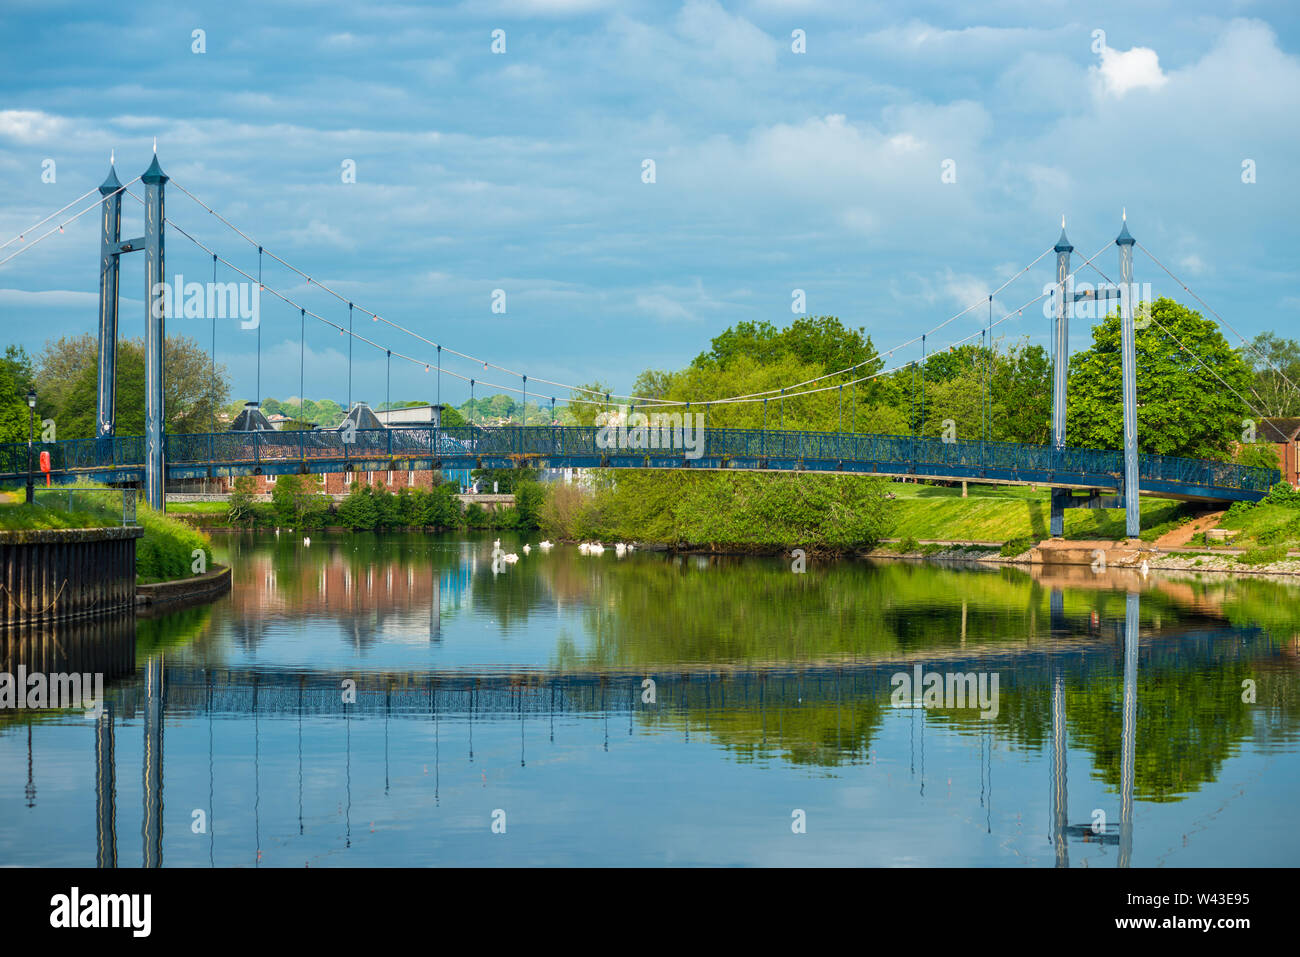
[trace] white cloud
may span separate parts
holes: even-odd
[[[39,111],[23,110],[0,110],[0,137],[8,137],[24,143],[33,143],[42,141],[63,131],[67,124],[64,118]]]
[[[1120,99],[1133,89],[1158,89],[1168,83],[1168,78],[1161,69],[1156,51],[1146,47],[1134,47],[1124,53],[1106,46],[1101,50],[1101,63],[1090,70],[1098,80],[1103,93]]]

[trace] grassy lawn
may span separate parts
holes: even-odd
[[[120,523],[107,520],[103,515],[98,515],[87,512],[74,512],[37,506],[29,507],[22,503],[21,496],[17,504],[10,501],[0,502],[0,530],[39,530],[106,527]]]
[[[893,520],[890,537],[923,540],[968,540],[1002,542],[1046,538],[1049,534],[1050,513],[1049,494],[1045,488],[1033,490],[1026,486],[968,486],[968,498],[961,499],[961,489],[891,482],[889,489],[895,496],[889,512]],[[1069,509],[1065,516],[1065,537],[1073,539],[1118,539],[1124,537],[1124,513],[1122,509]],[[1166,526],[1173,527],[1186,512],[1177,502],[1145,498],[1142,502],[1142,529],[1150,535]]]
[[[137,520],[144,530],[144,536],[136,543],[136,561],[137,581],[142,584],[184,578],[194,574],[193,564],[197,550],[205,551],[205,565],[210,566],[213,562],[209,538],[177,517],[156,513],[141,501],[137,508]],[[115,527],[121,524],[120,516],[114,508],[98,512],[70,511],[41,504],[29,506],[24,503],[24,490],[0,491],[0,530],[35,530]],[[224,503],[194,503],[223,505]]]
[[[1285,545],[1291,548],[1300,548],[1300,510],[1283,505],[1261,503],[1250,509],[1231,511],[1219,522],[1218,528],[1240,531],[1231,544],[1235,547],[1251,548]]]
[[[223,515],[227,512],[229,507],[227,502],[219,501],[215,502],[167,502],[167,513],[181,515],[185,514],[204,515]]]

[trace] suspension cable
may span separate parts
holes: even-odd
[[[522,373],[438,343],[400,324],[370,312],[373,321],[381,322],[420,341],[468,361],[501,371],[512,377],[522,377]],[[672,400],[626,394],[607,393],[581,386],[576,386],[539,377],[532,377],[534,381],[594,397],[628,399],[635,402],[661,406],[681,406],[688,400]],[[919,335],[883,353],[877,351],[873,357],[839,370],[787,387],[793,389],[856,370],[866,363],[888,356],[918,341]],[[175,180],[170,180],[172,184],[218,220],[251,244],[258,245],[255,240]],[[268,250],[267,254],[307,281],[333,296],[341,302],[350,302],[347,298],[312,277],[302,270]],[[1050,247],[1005,282],[995,292],[1000,292],[1039,262],[1051,251]],[[925,334],[932,334],[986,302],[982,299],[945,320]],[[764,392],[711,401],[721,402],[763,395],[771,395],[781,390],[773,389]]]
[[[25,245],[19,248],[0,261],[1,266],[39,244],[43,240],[56,233],[63,233],[65,227],[92,210],[102,205],[104,200],[121,192],[126,191],[127,187],[138,181],[140,177],[136,178],[121,186],[107,196],[103,197],[57,225]]]
[[[1254,350],[1268,365],[1290,385],[1293,390],[1300,392],[1300,387],[1287,376],[1282,370],[1278,368],[1266,354],[1243,336],[1238,330],[1229,323],[1185,283],[1171,272],[1167,267],[1139,242],[1135,240],[1135,244],[1158,266],[1209,312],[1214,315],[1217,321],[1231,331],[1241,340],[1243,344]]]
[[[1230,391],[1254,414],[1261,420],[1268,417],[1261,413],[1243,396],[1229,385],[1213,368],[1208,365],[1176,336],[1160,323],[1153,315],[1149,305],[1147,317],[1153,323],[1179,346],[1180,350],[1191,356],[1198,364],[1212,375],[1226,388]],[[1109,285],[1119,287],[1099,268],[1094,264],[1089,264]]]

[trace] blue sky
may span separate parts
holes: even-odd
[[[1063,213],[1078,255],[1090,256],[1115,236],[1125,206],[1133,234],[1246,335],[1266,329],[1297,335],[1296,241],[1300,167],[1300,20],[1287,3],[919,3],[904,14],[885,5],[808,1],[611,3],[594,0],[525,0],[461,5],[227,2],[218,7],[146,2],[113,6],[6,0],[0,22],[0,243],[102,181],[113,149],[123,182],[144,171],[156,136],[163,169],[273,252],[366,307],[448,346],[536,376],[574,384],[598,378],[623,391],[642,368],[680,368],[736,320],[790,321],[792,290],[805,290],[808,311],[864,326],[882,350],[942,321],[995,288],[1055,242]],[[92,212],[0,268],[0,316],[6,339],[38,352],[47,337],[95,330],[99,227]],[[262,394],[298,394],[299,314],[267,296],[262,301]],[[346,342],[330,329],[308,321],[306,394],[346,398]],[[167,216],[244,269],[256,271],[257,252],[176,189],[168,191]],[[256,333],[218,322],[217,359],[229,367],[237,397],[253,393]],[[268,260],[266,282],[345,325],[347,309]],[[144,294],[141,256],[124,260],[122,335],[142,335]],[[212,260],[173,231],[167,240],[168,273],[210,280]],[[355,346],[354,398],[383,401],[383,354]],[[1052,276],[1050,256],[997,298],[1004,313],[1037,295]],[[393,362],[393,398],[433,398],[432,379],[419,367]],[[432,362],[433,348],[369,322],[366,333]],[[1046,342],[1047,322],[1038,306],[1002,329]],[[1179,292],[1139,251],[1136,275],[1158,294]],[[168,328],[209,343],[210,321],[174,318]],[[939,343],[977,331],[983,309],[948,326]],[[124,237],[142,234],[139,203],[125,199]],[[444,378],[444,399],[463,400],[468,388]],[[491,312],[492,290],[506,291],[506,314]],[[1074,323],[1074,348],[1087,344],[1087,322]],[[492,53],[493,30],[505,31],[505,53]],[[792,31],[804,31],[806,53],[792,51]],[[356,183],[343,183],[344,161],[356,162]],[[644,160],[655,161],[655,183],[642,182]],[[204,30],[205,53],[193,53],[193,30]],[[1254,161],[1255,183],[1241,181],[1244,161]],[[1115,277],[1114,248],[1097,261]],[[482,366],[447,363],[470,376]],[[52,158],[56,182],[41,179]]]

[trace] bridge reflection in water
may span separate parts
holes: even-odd
[[[293,570],[300,557],[248,556],[236,566],[245,583],[198,622],[189,641],[163,648],[119,623],[111,637],[17,636],[4,642],[6,668],[27,660],[51,670],[101,670],[118,679],[93,730],[96,862],[102,867],[119,866],[119,798],[140,782],[142,865],[164,865],[164,819],[182,828],[190,807],[204,811],[208,862],[216,864],[223,841],[241,862],[250,831],[261,863],[267,808],[288,811],[297,799],[297,835],[333,830],[304,804],[338,803],[343,847],[353,846],[353,788],[390,793],[390,742],[401,765],[396,783],[408,794],[410,761],[427,760],[433,808],[442,801],[442,744],[454,747],[457,781],[476,756],[475,736],[488,739],[490,760],[501,761],[510,723],[517,725],[517,765],[526,780],[554,771],[557,756],[574,747],[610,750],[614,738],[645,747],[696,740],[742,764],[779,764],[858,779],[851,766],[899,770],[914,782],[911,801],[922,806],[944,749],[978,750],[980,832],[994,833],[994,794],[1003,808],[1031,811],[1022,787],[994,786],[995,767],[1008,771],[1009,751],[1040,751],[1048,783],[1047,840],[1057,866],[1069,866],[1071,846],[1117,847],[1117,866],[1133,863],[1134,802],[1169,802],[1213,780],[1232,747],[1218,749],[1203,766],[1168,771],[1175,783],[1152,779],[1152,749],[1204,731],[1195,715],[1187,727],[1152,726],[1152,715],[1170,709],[1162,687],[1185,699],[1200,693],[1182,684],[1187,675],[1223,676],[1230,690],[1239,673],[1273,669],[1294,678],[1288,650],[1262,629],[1232,627],[1205,594],[1173,614],[1170,596],[1187,585],[1115,575],[1032,579],[1018,572],[981,573],[984,591],[1010,583],[1029,605],[1025,631],[964,600],[922,628],[929,640],[911,641],[906,621],[891,622],[901,639],[882,650],[710,661],[684,656],[638,661],[634,649],[597,642],[587,655],[519,665],[419,668],[385,662],[377,652],[401,637],[438,649],[470,610],[508,617],[520,615],[471,548],[441,563],[402,558],[384,565],[366,554],[312,550],[314,564]],[[975,708],[894,709],[891,677],[919,665],[928,672],[999,674],[1000,715],[986,721]],[[571,565],[560,559],[517,588],[546,585],[523,605],[573,603],[598,634],[603,601],[627,566]],[[1117,821],[1070,814],[1068,754],[1084,755],[1084,799],[1092,799],[1097,779],[1118,796]],[[316,624],[309,662],[275,660],[275,630],[296,615]],[[136,754],[120,747],[119,733],[138,718],[142,737],[139,777],[118,774]],[[665,568],[680,575],[700,561],[647,556],[637,581]],[[846,566],[838,575],[884,575],[897,589],[911,571]],[[192,848],[177,833],[165,844],[174,863],[196,863]],[[1229,727],[1229,743],[1259,735],[1248,716]],[[575,744],[572,728],[599,723],[599,738]],[[168,733],[171,737],[173,809],[166,813]],[[347,651],[328,654],[328,615]],[[268,832],[276,843],[288,839],[283,814]],[[946,774],[974,776],[974,755]],[[1141,693],[1149,696],[1145,726],[1138,724]],[[210,644],[214,632],[224,634],[225,652]],[[1041,593],[1044,613],[1035,623],[1033,610]]]
[[[767,746],[770,711],[887,697],[891,675],[920,663],[953,672],[1000,672],[1003,690],[1050,694],[1051,836],[1058,866],[1069,866],[1068,842],[1119,843],[1118,866],[1128,867],[1132,854],[1137,678],[1142,649],[1139,594],[1126,595],[1126,618],[1089,637],[1071,633],[1077,623],[1054,617],[1054,638],[1038,648],[987,654],[923,654],[889,660],[791,668],[779,666],[729,669],[689,668],[666,673],[640,673],[366,674],[208,670],[191,666],[167,666],[163,653],[147,659],[141,683],[120,689],[98,723],[95,740],[98,808],[98,864],[116,867],[114,712],[144,715],[143,861],[146,867],[162,866],[163,730],[168,717],[252,715],[270,719],[272,728],[291,731],[296,718],[299,749],[303,716],[340,718],[340,745],[351,753],[350,721],[384,718],[386,739],[389,721],[424,721],[436,728],[435,783],[440,771],[441,717],[452,715],[465,722],[465,750],[472,761],[474,722],[519,721],[519,765],[527,766],[528,721],[548,725],[542,732],[554,742],[556,716],[582,714],[603,717],[607,750],[611,716],[627,714],[627,735],[633,735],[635,715],[644,710],[645,679],[652,678],[658,705],[685,718],[739,709],[758,711],[762,748]],[[1066,687],[1118,662],[1123,673],[1120,804],[1119,827],[1068,821]],[[1176,630],[1151,637],[1149,651],[1172,650],[1206,664],[1270,653],[1273,647],[1259,632],[1247,639],[1225,642],[1228,632]],[[990,745],[982,729],[976,736],[980,749]],[[992,791],[990,754],[988,800],[991,811]]]

